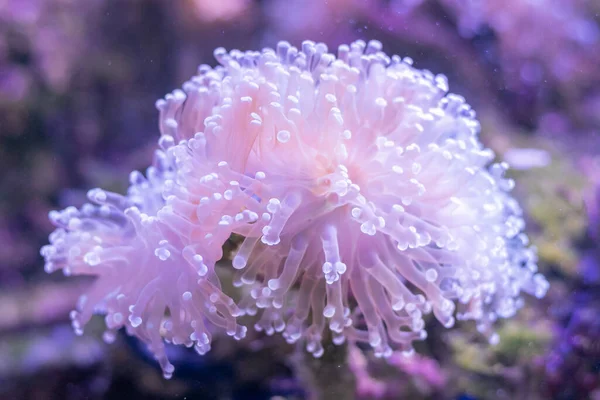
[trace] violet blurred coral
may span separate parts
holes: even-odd
[[[598,370],[600,366],[600,346],[598,340],[600,333],[600,290],[600,249],[598,245],[600,222],[600,159],[596,157],[583,157],[580,161],[580,165],[590,183],[584,192],[585,206],[588,226],[584,236],[580,240],[580,258],[578,264],[578,279],[570,283],[569,294],[554,305],[552,311],[556,321],[556,339],[554,345],[546,358],[546,369],[550,392],[557,398],[592,398],[600,389]]]
[[[74,0],[50,1],[37,1],[5,0],[0,3],[0,33],[11,32],[18,35],[27,45],[18,50],[25,52],[30,51],[36,67],[27,72],[36,76],[40,73],[42,80],[58,93],[62,93],[68,90],[70,81],[81,66],[81,50],[89,47],[86,28],[101,9],[103,2],[99,0],[90,0],[83,6]]]
[[[441,2],[456,18],[459,32],[466,37],[473,36],[486,27],[492,30],[497,37],[503,65],[507,72],[513,73],[506,80],[506,84],[511,86],[520,81],[533,86],[547,78],[571,85],[580,81],[584,84],[591,79],[598,61],[598,54],[593,50],[600,40],[600,30],[591,15],[591,3],[586,0],[575,0],[567,2],[558,0],[541,1],[537,0],[527,1],[512,0],[506,1],[478,1],[442,0]]]
[[[135,172],[127,197],[96,189],[90,192],[91,204],[50,214],[58,228],[42,251],[48,272],[62,267],[64,273],[98,275],[95,287],[81,301],[73,315],[75,327],[79,332],[95,310],[105,314],[109,330],[123,327],[150,345],[168,377],[173,368],[166,359],[162,339],[195,347],[201,354],[209,349],[212,330],[219,328],[240,339],[246,330],[235,321],[240,314],[261,315],[255,327],[269,334],[281,331],[289,343],[304,341],[308,351],[320,357],[327,327],[337,345],[345,341],[369,343],[377,356],[390,356],[395,349],[411,352],[413,341],[427,337],[423,316],[430,312],[447,328],[457,319],[476,320],[479,331],[497,341],[491,326],[499,318],[510,318],[522,305],[521,291],[543,297],[549,284],[537,271],[535,251],[528,244],[520,208],[508,193],[514,182],[502,176],[508,165],[491,163],[495,154],[479,142],[476,115],[460,95],[448,94],[446,77],[412,67],[412,59],[387,56],[376,41],[340,45],[336,57],[322,43],[304,42],[300,50],[285,42],[260,52],[216,49],[219,67],[200,66],[197,75],[156,104],[160,111],[161,151],[147,178]],[[231,233],[245,237],[232,262],[237,272],[234,283],[246,293],[237,305],[222,291],[214,268]]]

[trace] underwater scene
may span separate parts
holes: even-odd
[[[600,1],[587,0],[0,0],[0,399],[372,400],[600,400]]]

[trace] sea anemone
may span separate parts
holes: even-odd
[[[160,167],[151,168],[149,183],[135,173],[129,196],[121,197],[95,189],[89,196],[96,205],[50,215],[59,228],[51,237],[52,244],[43,249],[49,271],[62,267],[67,273],[100,275],[95,290],[87,294],[83,312],[74,314],[77,330],[88,320],[94,304],[107,314],[107,325],[112,329],[123,326],[150,344],[168,375],[172,368],[164,356],[161,339],[195,346],[203,353],[209,346],[211,329],[224,328],[231,336],[242,337],[245,330],[235,322],[238,315],[261,313],[255,327],[268,333],[281,332],[290,344],[303,339],[307,350],[320,357],[328,327],[334,344],[351,341],[369,343],[377,356],[390,356],[394,348],[411,352],[413,340],[426,338],[424,315],[430,312],[447,328],[457,319],[477,320],[478,329],[495,341],[491,326],[495,320],[512,316],[522,304],[521,291],[543,297],[549,284],[537,271],[535,251],[529,247],[520,208],[508,193],[515,183],[503,177],[506,163],[492,163],[495,154],[480,143],[475,113],[460,96],[449,94],[446,77],[412,67],[412,59],[387,56],[376,41],[340,45],[336,57],[321,43],[305,42],[299,50],[285,41],[259,52],[217,49],[215,55],[220,67],[200,66],[195,77],[157,103],[160,114]],[[234,282],[245,293],[237,305],[221,291],[214,268],[231,233],[244,238],[231,263],[236,271]]]
[[[160,150],[155,153],[155,159],[145,176],[136,170],[130,174],[130,186],[127,197],[95,188],[87,192],[90,202],[79,209],[72,207],[50,213],[50,219],[58,228],[50,236],[50,245],[43,246],[41,253],[46,261],[45,270],[50,273],[61,268],[65,275],[90,275],[96,277],[93,287],[80,298],[76,309],[71,314],[73,329],[79,334],[95,312],[104,314],[107,328],[103,338],[108,342],[114,340],[115,332],[124,326],[129,334],[147,343],[160,365],[166,378],[170,378],[174,370],[167,358],[163,340],[192,347],[200,354],[205,354],[210,348],[212,329],[207,328],[207,324],[222,328],[230,335],[240,339],[245,336],[246,328],[237,324],[235,317],[240,313],[233,300],[223,294],[211,263],[198,256],[194,250],[206,243],[199,242],[192,245],[185,243],[159,218],[166,202],[162,194],[165,184],[176,177],[170,157]],[[209,243],[204,253],[207,260],[221,258],[221,243],[215,246]]]

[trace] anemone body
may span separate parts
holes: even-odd
[[[536,271],[535,252],[528,247],[519,206],[508,194],[514,183],[502,176],[508,165],[491,163],[495,155],[478,141],[479,126],[474,112],[460,96],[448,94],[446,77],[413,68],[411,59],[385,55],[377,41],[340,46],[335,57],[324,45],[306,41],[299,50],[282,41],[276,48],[255,52],[215,50],[218,67],[200,66],[196,76],[156,104],[160,112],[161,148],[170,165],[157,190],[161,201],[144,220],[142,206],[128,203],[116,207],[135,228],[134,244],[123,225],[101,235],[116,236],[115,247],[125,241],[138,260],[124,263],[137,282],[135,295],[147,300],[144,315],[122,309],[124,325],[152,319],[165,320],[164,309],[170,310],[169,327],[161,335],[184,344],[209,345],[209,330],[189,331],[206,319],[237,337],[244,335],[234,319],[241,314],[260,315],[255,327],[269,334],[280,331],[291,344],[303,339],[308,350],[318,357],[323,353],[322,342],[328,328],[336,345],[348,341],[369,343],[379,357],[390,355],[394,349],[410,351],[412,341],[426,337],[424,315],[431,312],[445,327],[453,326],[455,318],[475,320],[492,341],[491,325],[496,319],[511,317],[522,304],[521,291],[543,297],[548,283]],[[236,274],[234,284],[246,293],[237,306],[222,293],[213,269],[225,241],[233,233],[245,238],[231,262]],[[70,272],[87,273],[91,267],[85,259],[93,248],[80,259],[64,261]],[[69,214],[59,235],[71,235],[79,229]],[[174,330],[173,307],[181,307],[180,329]],[[104,283],[104,301],[121,290]],[[74,247],[54,245],[46,252],[62,254]],[[192,298],[196,307],[186,308]],[[156,347],[159,338],[149,340]]]

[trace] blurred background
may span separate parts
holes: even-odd
[[[166,382],[143,348],[124,336],[108,347],[101,339],[103,319],[99,317],[84,336],[74,336],[67,317],[85,283],[56,274],[45,275],[39,251],[53,228],[46,217],[49,210],[84,203],[86,190],[98,186],[118,192],[126,190],[128,172],[148,167],[158,134],[155,100],[182,84],[202,62],[214,65],[213,48],[259,49],[285,39],[298,46],[304,38],[324,42],[332,49],[356,39],[380,39],[387,53],[413,57],[416,67],[448,75],[451,91],[465,96],[476,111],[483,126],[482,141],[513,165],[512,174],[517,181],[516,195],[525,209],[530,237],[539,250],[540,268],[551,282],[551,290],[542,301],[529,301],[517,317],[499,325],[500,345],[489,347],[468,323],[448,331],[432,322],[427,340],[418,345],[418,355],[411,360],[395,359],[387,365],[355,350],[349,356],[358,399],[600,399],[600,0],[26,0],[0,0],[0,399],[305,399],[307,390],[296,378],[292,351],[278,338],[266,338],[256,334],[241,343],[218,338],[210,355],[203,358],[174,348],[172,357],[178,373]]]

